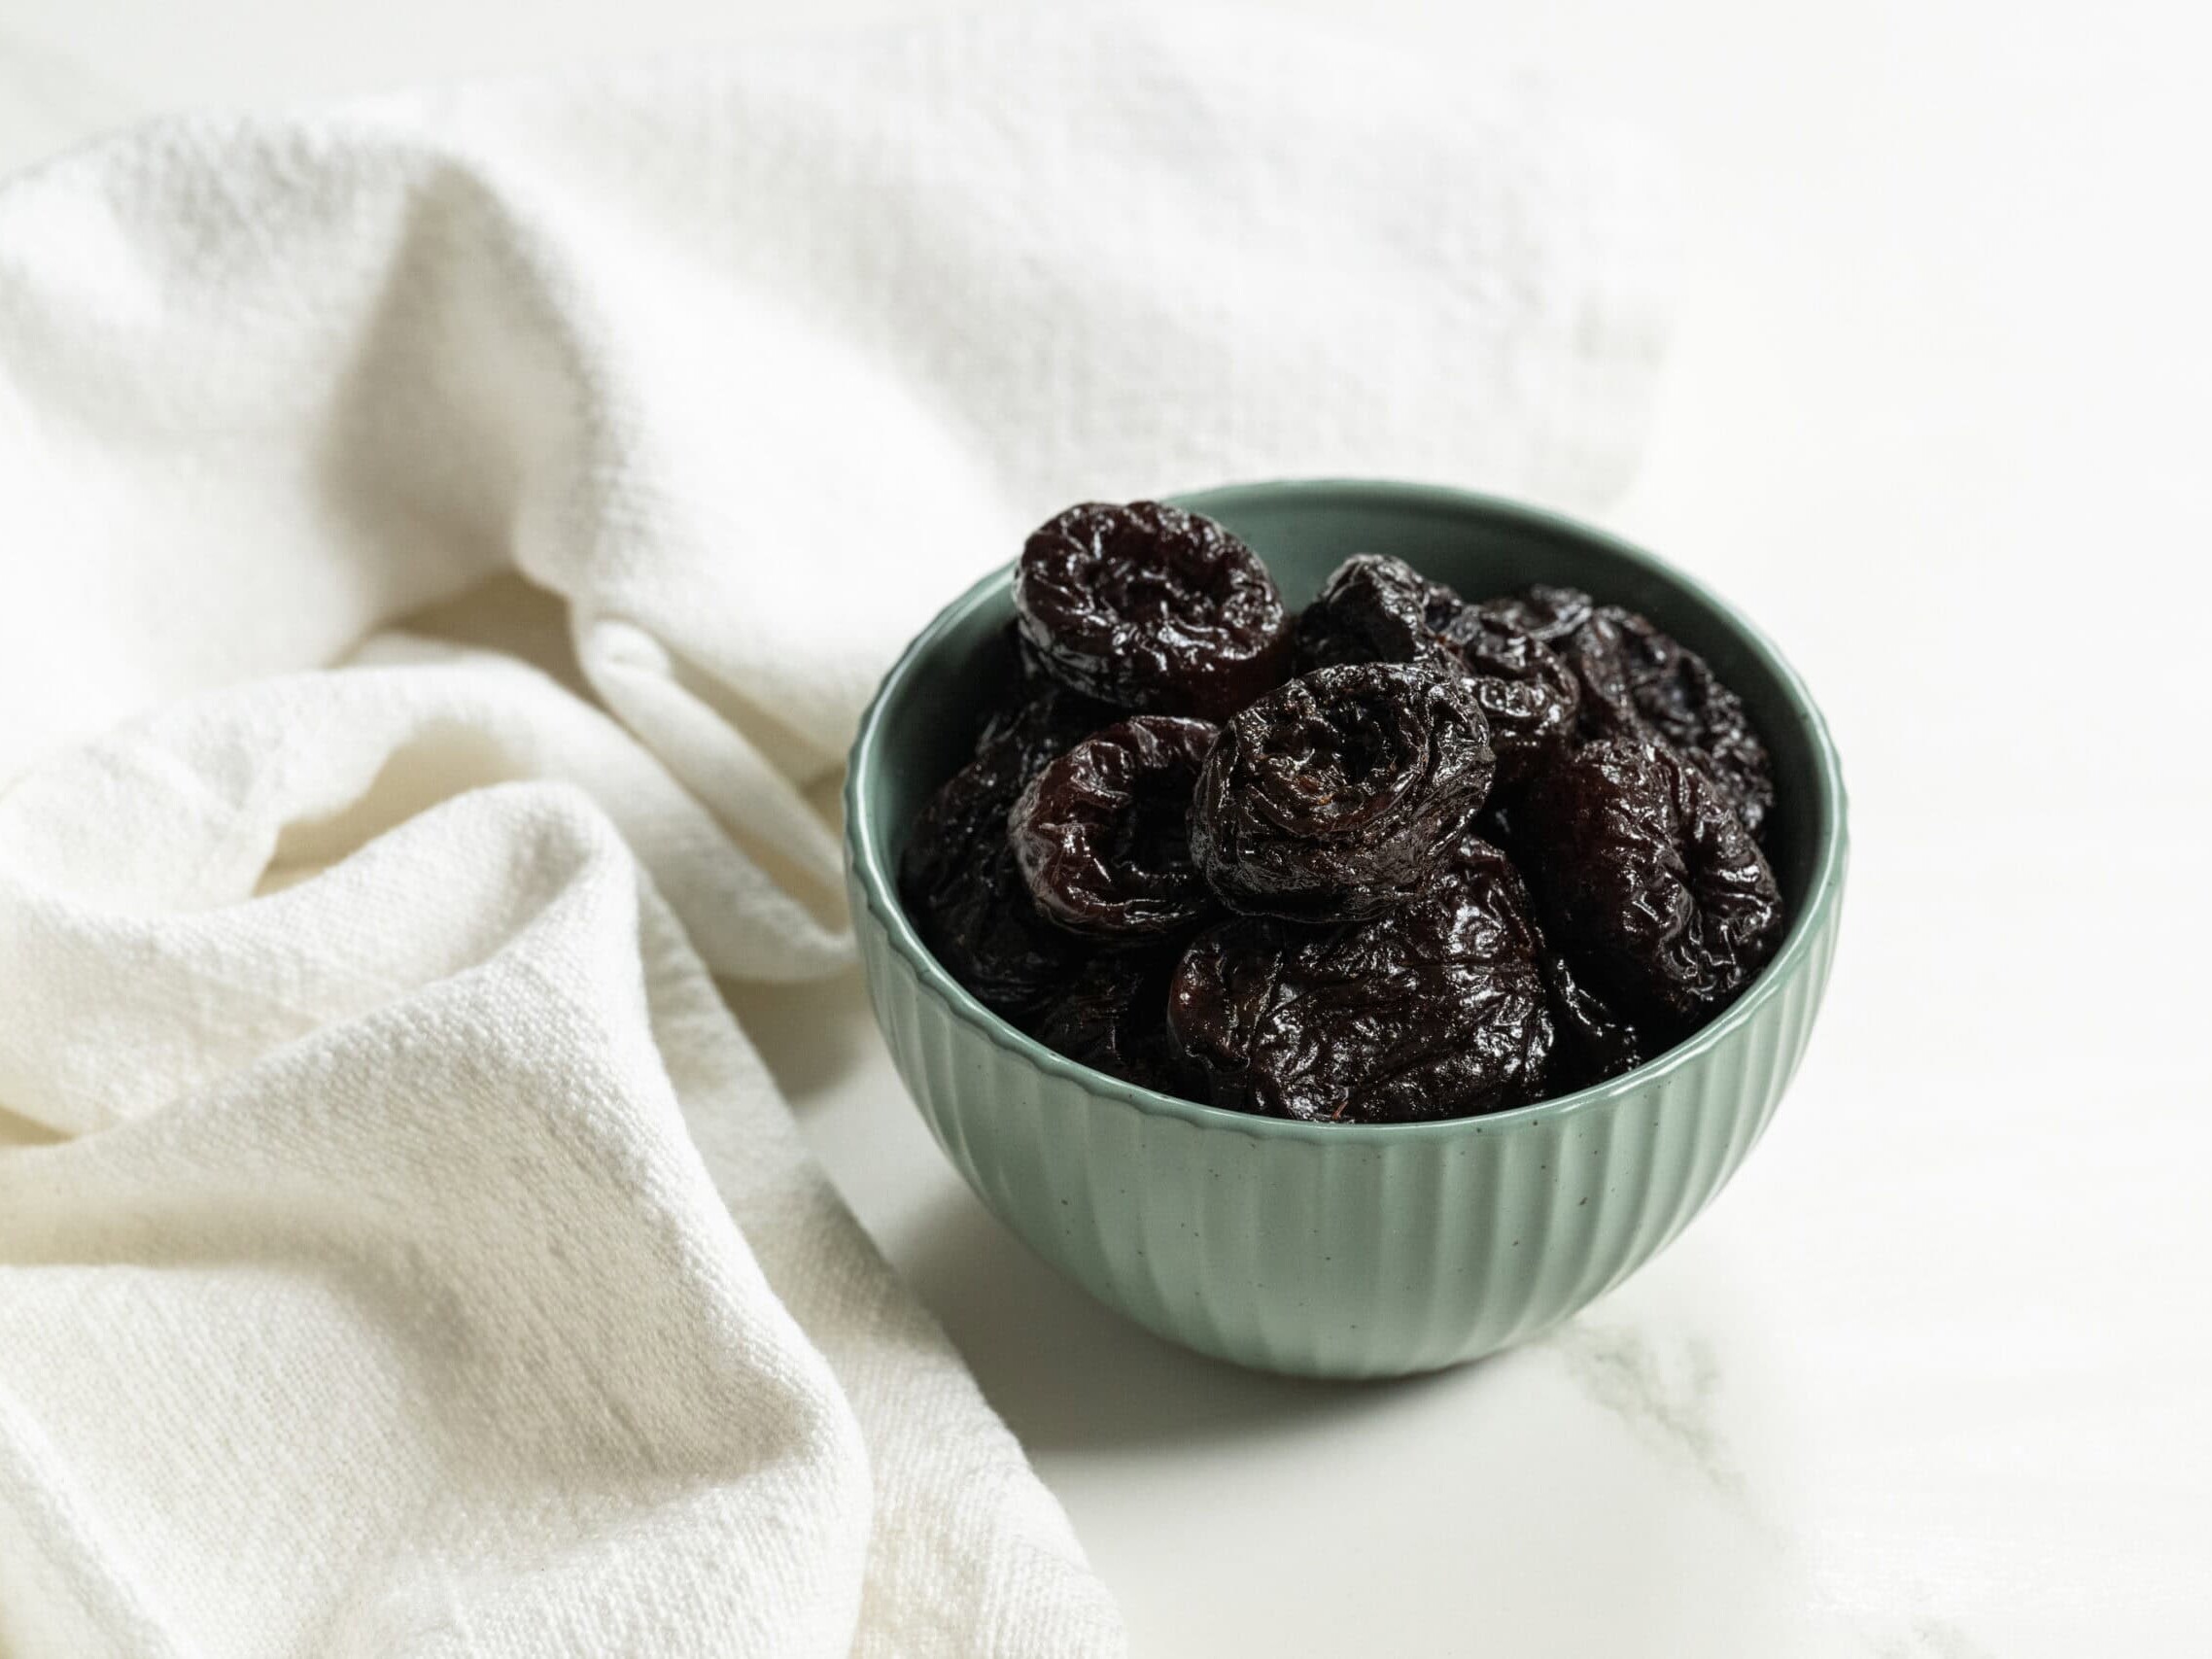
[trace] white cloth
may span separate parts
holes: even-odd
[[[1633,456],[1660,336],[1652,181],[1632,150],[1448,64],[1408,65],[1282,24],[1069,16],[793,46],[731,66],[419,94],[294,120],[178,121],[102,145],[0,189],[0,1650],[14,1655],[1093,1654],[1120,1647],[1119,1620],[1057,1510],[942,1337],[838,1203],[709,976],[802,981],[847,965],[835,832],[817,805],[867,691],[905,634],[1058,505],[1255,475],[1363,472],[1483,482],[1586,506],[1617,488]],[[442,642],[420,614],[486,584],[518,639],[557,602],[573,655]]]

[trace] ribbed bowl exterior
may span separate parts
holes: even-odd
[[[1330,1140],[1330,1131],[1285,1137],[1278,1125],[1151,1113],[1047,1067],[956,1011],[892,945],[888,928],[855,881],[851,903],[873,1006],[902,1078],[946,1153],[989,1209],[1051,1263],[1102,1301],[1167,1338],[1228,1361],[1275,1371],[1331,1377],[1381,1377],[1435,1368],[1515,1344],[1569,1317],[1652,1258],[1712,1199],[1759,1138],[1804,1052],[1832,960],[1836,915],[1754,1015],[1686,1064],[1654,1067],[1637,1088],[1545,1116],[1465,1121],[1456,1133]]]
[[[1659,1059],[1590,1090],[1483,1118],[1405,1124],[1322,1124],[1247,1117],[1132,1088],[1052,1054],[985,1009],[942,970],[901,911],[892,870],[915,811],[966,755],[995,649],[1008,672],[1009,572],[993,572],[945,609],[888,674],[855,742],[846,795],[850,909],[874,1009],[899,1072],[941,1146],[989,1209],[1044,1258],[1101,1300],[1167,1338],[1225,1359],[1270,1370],[1334,1377],[1389,1376],[1441,1366],[1519,1342],[1568,1317],[1649,1260],[1698,1214],[1741,1164],[1764,1129],[1805,1051],[1834,953],[1849,847],[1841,766],[1817,709],[1797,674],[1753,626],[1690,577],[1607,534],[1512,502],[1427,486],[1327,480],[1230,487],[1180,500],[1225,524],[1262,553],[1294,605],[1353,548],[1394,553],[1467,593],[1497,593],[1540,580],[1580,586],[1642,610],[1705,657],[1745,701],[1771,750],[1779,791],[1767,847],[1793,913],[1782,948],[1731,1009]]]

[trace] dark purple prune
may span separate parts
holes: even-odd
[[[1340,564],[1297,620],[1296,637],[1300,671],[1366,662],[1424,663],[1460,673],[1465,667],[1463,653],[1446,632],[1468,606],[1456,592],[1426,577],[1396,557],[1362,552]]]
[[[1618,738],[1633,739],[1649,736],[1637,709],[1630,682],[1625,644],[1617,626],[1595,612],[1557,648],[1577,677],[1579,693],[1578,737],[1584,742]]]
[[[1578,589],[1537,583],[1517,593],[1484,601],[1479,609],[1534,637],[1538,642],[1555,647],[1576,635],[1597,608],[1590,595]]]
[[[1501,786],[1515,786],[1566,747],[1574,733],[1578,694],[1574,673],[1532,634],[1502,616],[1467,604],[1452,588],[1425,577],[1402,561],[1384,555],[1357,554],[1340,566],[1299,619],[1299,661],[1309,667],[1364,662],[1413,662],[1467,675],[1476,682],[1476,699],[1489,721]]]
[[[1490,726],[1501,788],[1516,789],[1569,748],[1574,740],[1580,698],[1573,669],[1533,634],[1502,616],[1467,606],[1451,622],[1446,635],[1462,655]]]
[[[1590,1087],[1637,1067],[1657,1051],[1649,1038],[1592,989],[1562,950],[1547,940],[1538,950],[1538,965],[1545,984],[1556,1035],[1548,1081],[1554,1095]],[[1496,796],[1476,820],[1475,833],[1503,848],[1520,868],[1528,857],[1514,827],[1514,814],[1508,804]]]
[[[1548,945],[1538,957],[1556,1033],[1550,1076],[1553,1093],[1564,1093],[1587,1088],[1635,1068],[1650,1055],[1648,1040],[1581,980],[1564,953]]]
[[[1617,1077],[1686,1035],[1742,991],[1780,946],[1784,906],[1755,836],[1774,807],[1773,770],[1742,702],[1704,660],[1640,615],[1567,587],[1536,587],[1475,605],[1394,557],[1362,553],[1344,562],[1296,624],[1295,645],[1272,582],[1248,548],[1218,525],[1154,502],[1073,507],[1032,536],[1018,571],[1012,638],[976,664],[988,715],[972,759],[920,812],[901,859],[900,892],[930,947],[982,1001],[1075,1060],[1137,1084],[1246,1111],[1321,1121],[1394,1122],[1490,1112]]]
[[[1715,675],[1705,660],[1638,613],[1619,606],[1594,606],[1577,591],[1537,588],[1482,607],[1493,614],[1536,617],[1549,627],[1579,617],[1556,641],[1558,651],[1572,667],[1580,689],[1579,734],[1585,741],[1654,736],[1666,741],[1706,773],[1731,802],[1753,836],[1760,835],[1776,799],[1770,760],[1741,699]]]
[[[1734,804],[1746,828],[1758,836],[1776,801],[1770,760],[1741,699],[1718,679],[1705,660],[1637,613],[1609,605],[1601,609],[1583,634],[1592,639],[1603,638],[1638,720],[1697,764]]]
[[[1178,1054],[1204,1079],[1209,1101],[1234,1110],[1318,1121],[1380,1123],[1467,1116],[1514,1106],[1541,1096],[1553,1035],[1524,887],[1504,853],[1474,837],[1464,837],[1439,855],[1437,875],[1426,893],[1400,911],[1326,928],[1301,927],[1271,917],[1238,917],[1201,933],[1185,952],[1168,992],[1168,1026]]]
[[[1089,734],[1121,718],[1120,712],[1069,689],[1045,674],[1021,643],[1018,626],[1010,621],[1005,628],[1006,646],[1000,672],[982,671],[990,684],[984,699],[987,711],[974,749],[979,754],[998,743],[1012,743],[1024,778]]]
[[[1192,927],[1212,906],[1211,894],[1192,862],[1189,817],[1193,786],[1218,729],[1205,721],[1158,715],[1129,717],[1077,743],[1032,778],[1011,809],[1006,829],[1018,867],[1042,916],[1067,929],[1108,942],[1162,935]]]
[[[1167,986],[1180,952],[1170,950],[1102,951],[1086,962],[1066,989],[1052,999],[1034,1024],[1036,1038],[1069,1058],[1131,1083],[1169,1093],[1189,1094],[1194,1082],[1171,1046],[1166,1027]]]
[[[1468,678],[1415,665],[1364,664],[1324,669],[1288,682],[1225,724],[1200,775],[1192,812],[1192,857],[1215,893],[1233,910],[1308,920],[1337,920],[1400,905],[1425,887],[1441,849],[1460,835],[1484,804],[1495,769],[1487,723]]]
[[[1784,911],[1773,873],[1740,817],[1704,773],[1663,743],[1647,740],[1607,740],[1585,745],[1536,779],[1515,812],[1514,825],[1549,942],[1566,952],[1599,994],[1633,1019],[1676,1030],[1717,1010],[1745,986],[1780,946]]]
[[[1017,700],[1003,706],[987,719],[978,743],[978,754],[996,744],[1010,745],[1016,769],[1025,780],[1092,733],[1118,720],[1117,712],[1054,683],[1022,687]]]
[[[916,815],[901,856],[900,884],[903,900],[926,942],[952,976],[986,1005],[1015,1019],[1029,1013],[1066,979],[1076,955],[1075,942],[1038,914],[1013,857],[1006,832],[1007,814],[1038,760],[1039,742],[1023,742],[1010,730],[987,736],[973,759],[944,784]]]
[[[1290,663],[1289,620],[1272,577],[1252,550],[1219,524],[1158,501],[1123,504],[1085,503],[1061,513],[1030,536],[1017,569],[1013,597],[1022,638],[1036,661],[1063,685],[1119,709],[1222,719],[1280,682]]]

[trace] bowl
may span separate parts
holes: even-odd
[[[1356,550],[1390,553],[1477,598],[1538,581],[1571,584],[1643,612],[1706,658],[1744,698],[1773,755],[1779,798],[1767,847],[1792,917],[1783,946],[1733,1005],[1682,1045],[1605,1085],[1491,1116],[1403,1124],[1327,1124],[1254,1117],[1168,1096],[1104,1076],[1048,1050],[981,1005],[936,962],[901,907],[896,859],[916,810],[966,757],[981,711],[979,664],[1006,647],[1012,567],[982,579],[920,633],[885,677],[852,746],[846,802],[850,907],[872,1004],[898,1070],[940,1145],[988,1209],[1055,1268],[1109,1306],[1171,1341],[1252,1367],[1320,1377],[1381,1377],[1436,1368],[1509,1346],[1561,1322],[1619,1283],[1676,1237],[1737,1171],[1766,1126],[1803,1054],[1829,974],[1847,860],[1846,802],[1837,754],[1805,684],[1758,631],[1691,578],[1621,540],[1544,511],[1452,489],[1380,482],[1318,481],[1236,485],[1174,499],[1228,527],[1262,555],[1292,604],[1303,605],[1339,561]]]

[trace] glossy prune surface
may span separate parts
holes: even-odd
[[[1179,949],[1166,948],[1100,952],[1083,964],[1069,985],[1047,1003],[1032,1030],[1038,1040],[1072,1059],[1139,1086],[1173,1093],[1192,1089],[1195,1084],[1172,1046],[1165,1021],[1169,981],[1180,957]]]
[[[1493,1111],[1540,1097],[1554,1034],[1537,956],[1540,945],[1520,879],[1501,850],[1470,836],[1441,852],[1434,881],[1401,911],[1324,928],[1303,927],[1272,917],[1239,917],[1200,934],[1182,957],[1168,994],[1168,1025],[1178,1053],[1205,1079],[1211,1102],[1236,1110],[1326,1122],[1405,1122]]]
[[[1305,669],[1364,662],[1416,663],[1472,678],[1476,699],[1488,718],[1501,787],[1513,788],[1570,743],[1575,730],[1579,694],[1574,673],[1531,631],[1505,616],[1469,605],[1450,587],[1422,575],[1400,559],[1368,553],[1356,555],[1337,568],[1298,622],[1299,662]]]
[[[1531,632],[1505,618],[1469,606],[1453,619],[1448,636],[1461,653],[1490,726],[1500,787],[1512,791],[1573,746],[1581,698],[1577,680],[1571,667]]]
[[[1469,826],[1487,797],[1494,770],[1487,720],[1466,676],[1421,665],[1370,663],[1321,669],[1280,686],[1225,724],[1201,773],[1192,812],[1192,849],[1198,868],[1222,902],[1240,912],[1314,921],[1342,919],[1390,909],[1418,895],[1437,866],[1440,851]]]
[[[1617,672],[1637,722],[1698,765],[1731,801],[1749,831],[1759,836],[1776,800],[1771,762],[1740,698],[1718,679],[1703,657],[1683,646],[1641,615],[1612,605],[1602,607],[1585,633],[1604,641],[1604,650],[1619,668],[1607,667],[1608,678]]]
[[[1068,508],[1030,536],[1017,568],[1013,596],[1021,637],[1038,665],[1067,687],[1121,709],[1189,715],[1219,721],[1276,684],[1290,666],[1290,621],[1272,577],[1251,548],[1212,521],[1156,501],[1122,505],[1093,502]]]
[[[1028,778],[1092,732],[1112,723],[1118,716],[1098,704],[1055,685],[1022,685],[990,715],[977,743],[979,754],[995,744],[1007,745],[1009,762],[1021,778]]]
[[[1296,633],[1300,671],[1368,662],[1426,663],[1440,669],[1462,670],[1465,658],[1447,633],[1466,606],[1458,595],[1445,585],[1432,581],[1396,557],[1362,552],[1340,564],[1299,617]]]
[[[1754,836],[1761,835],[1776,799],[1771,761],[1741,699],[1715,675],[1703,657],[1684,646],[1641,614],[1616,605],[1599,605],[1579,590],[1538,587],[1483,608],[1549,638],[1572,668],[1580,689],[1579,732],[1583,738],[1658,737],[1695,764],[1721,789]]]
[[[1017,866],[1006,831],[1007,814],[1025,782],[1035,749],[1004,731],[985,741],[975,757],[937,791],[918,815],[901,857],[900,892],[925,940],[952,975],[989,1008],[1018,1020],[1034,1011],[1063,984],[1076,959],[1075,942],[1039,914]]]
[[[900,893],[931,950],[983,1002],[1064,1055],[1124,1081],[1236,1110],[1329,1122],[1388,1123],[1490,1112],[1596,1085],[1654,1058],[1726,1007],[1778,950],[1787,917],[1758,839],[1776,805],[1771,763],[1742,701],[1702,659],[1640,614],[1561,585],[1469,601],[1395,557],[1360,553],[1343,562],[1293,626],[1263,567],[1222,527],[1155,502],[1073,507],[1031,536],[1017,576],[1017,617],[979,674],[997,673],[972,757],[920,811],[902,852]]]
[[[1704,772],[1659,741],[1610,739],[1587,744],[1537,780],[1520,806],[1515,824],[1547,934],[1607,1001],[1633,1018],[1675,1031],[1725,1005],[1770,957],[1781,939],[1783,913],[1779,886],[1754,839]]]
[[[1193,787],[1217,730],[1201,720],[1168,716],[1134,716],[1088,736],[1036,773],[1012,807],[1006,827],[1017,865],[1040,914],[1063,928],[1107,942],[1137,940],[1190,929],[1212,908],[1212,897],[1192,862],[1189,819]]]
[[[1534,637],[1541,643],[1557,646],[1572,639],[1586,624],[1595,610],[1595,601],[1579,589],[1557,585],[1534,584],[1514,594],[1499,596],[1481,603],[1479,608]]]
[[[1594,1086],[1634,1068],[1649,1056],[1650,1040],[1589,986],[1563,950],[1548,945],[1538,957],[1556,1034],[1550,1078],[1553,1093],[1563,1093]]]

